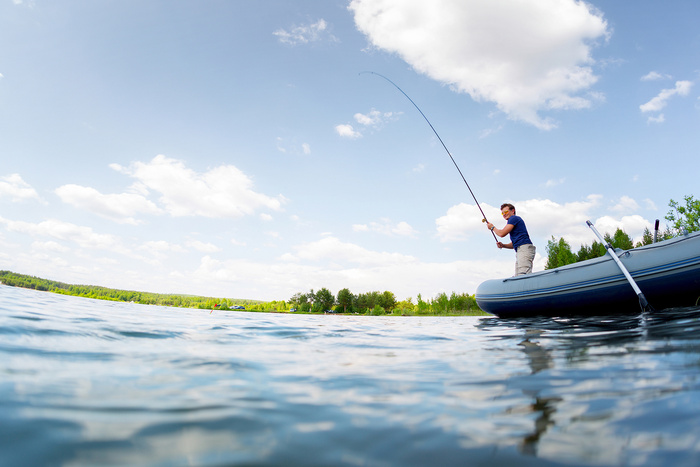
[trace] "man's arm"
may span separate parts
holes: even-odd
[[[509,224],[507,224],[504,228],[500,229],[496,228],[493,224],[489,223],[488,222],[487,227],[500,237],[504,237],[510,233],[513,229],[515,225]]]

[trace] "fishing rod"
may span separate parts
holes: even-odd
[[[488,222],[485,214],[480,205],[467,181],[455,160],[443,141],[431,123],[426,116],[414,101],[395,83],[384,75],[371,71],[366,71],[359,73],[362,74],[369,73],[383,78],[395,87],[408,99],[424,118],[440,142],[455,166],[475,202],[483,217],[482,222]],[[494,238],[498,242],[495,234],[492,230],[491,232]]]

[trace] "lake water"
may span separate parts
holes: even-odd
[[[0,466],[61,465],[243,465],[354,466],[589,465],[700,466],[700,308],[669,310],[652,314],[578,319],[536,319],[502,320],[490,317],[411,317],[319,316],[180,309],[93,300],[0,286]]]

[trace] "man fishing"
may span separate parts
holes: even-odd
[[[498,230],[491,222],[487,223],[487,228],[500,237],[504,237],[510,234],[511,243],[505,244],[499,241],[497,243],[498,248],[515,249],[516,253],[515,275],[522,275],[531,273],[536,250],[530,239],[524,220],[520,217],[516,215],[516,208],[511,204],[505,203],[500,206],[502,215],[507,221],[506,227]]]

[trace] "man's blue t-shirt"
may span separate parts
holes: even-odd
[[[525,244],[530,244],[532,243],[529,236],[525,223],[522,218],[516,215],[512,215],[508,220],[507,223],[514,226],[509,235],[514,248],[517,252],[518,247]]]

